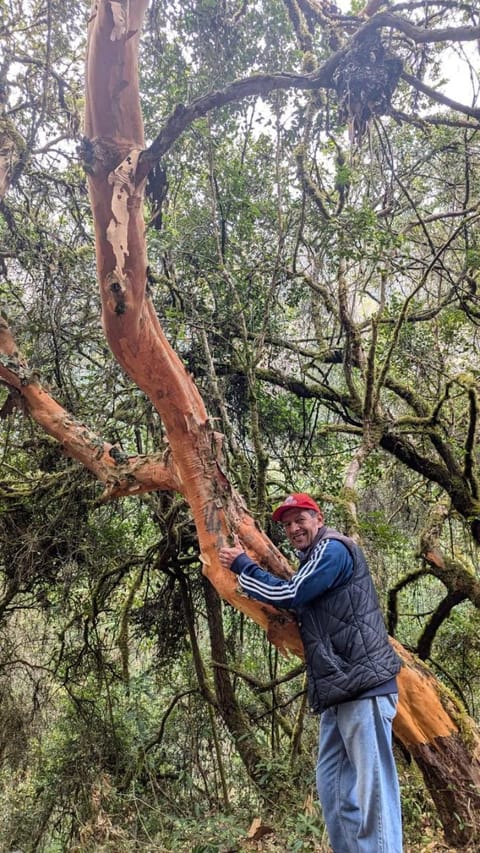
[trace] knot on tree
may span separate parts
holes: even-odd
[[[129,458],[128,454],[123,451],[122,449],[115,445],[110,448],[109,453],[110,456],[117,465],[127,464]]]
[[[333,75],[332,80],[337,96],[340,121],[349,123],[351,141],[360,143],[372,117],[389,113],[392,96],[398,84],[403,68],[401,59],[387,54],[377,30],[371,30],[363,34],[341,60]]]

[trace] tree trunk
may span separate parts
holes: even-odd
[[[464,844],[480,839],[480,734],[474,722],[460,706],[449,691],[436,679],[427,667],[395,641],[391,640],[403,663],[399,678],[399,708],[394,723],[394,732],[418,764],[441,819],[447,841],[451,844]]]
[[[205,582],[205,597],[211,649],[214,666],[214,677],[216,704],[225,724],[235,743],[236,748],[250,777],[262,791],[264,797],[272,803],[279,803],[287,792],[285,781],[265,772],[265,765],[268,759],[268,753],[262,750],[248,721],[237,700],[227,665],[227,656],[220,599],[210,583]],[[217,662],[224,666],[216,666]]]

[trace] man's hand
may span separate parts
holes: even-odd
[[[242,554],[245,553],[244,550],[240,544],[238,537],[234,536],[234,545],[231,547],[222,547],[219,551],[219,559],[221,564],[223,568],[230,568],[235,559]]]

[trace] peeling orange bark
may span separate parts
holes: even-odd
[[[439,684],[427,667],[416,659],[396,642],[392,641],[403,662],[403,667],[399,676],[399,708],[394,724],[395,734],[407,748],[421,770],[442,822],[446,839],[450,844],[462,846],[480,840],[480,734],[474,722],[459,706],[446,689]]]
[[[202,398],[180,359],[169,345],[146,292],[147,264],[142,200],[145,178],[136,183],[137,152],[144,144],[140,112],[136,60],[131,47],[138,42],[138,32],[146,2],[129,3],[131,18],[127,30],[136,34],[111,41],[115,25],[110,2],[97,3],[90,22],[87,67],[86,132],[94,141],[95,160],[89,171],[89,188],[95,225],[98,275],[103,307],[102,319],[107,339],[116,358],[125,370],[151,399],[163,422],[176,468],[180,490],[189,503],[196,523],[204,572],[212,581],[221,596],[247,614],[252,615],[268,630],[269,618],[277,619],[273,608],[259,608],[238,592],[234,576],[220,567],[216,551],[247,515],[239,496],[235,495],[223,470],[219,438],[212,429]],[[257,555],[268,551],[280,569],[284,562],[262,533],[244,522],[246,543]],[[121,78],[121,97],[112,99],[112,90],[118,91]],[[116,145],[117,162],[111,162]]]
[[[80,462],[98,478],[106,487],[104,499],[141,493],[155,489],[177,489],[178,485],[172,457],[166,464],[162,454],[146,456],[126,456],[118,448],[102,439],[94,432],[67,412],[50,394],[32,374],[25,359],[18,350],[7,323],[0,317],[0,380],[17,392],[26,411],[46,432],[61,444],[66,454]]]

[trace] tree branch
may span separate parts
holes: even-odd
[[[480,38],[480,27],[449,27],[442,30],[424,29],[416,26],[404,19],[383,11],[359,27],[349,43],[333,53],[328,60],[310,73],[285,72],[270,74],[257,74],[244,79],[234,81],[223,89],[210,92],[195,99],[188,105],[178,104],[157,137],[148,148],[141,153],[137,173],[137,181],[140,182],[148,173],[153,165],[162,158],[191,123],[214,109],[250,96],[263,96],[277,90],[297,89],[306,90],[325,88],[333,88],[332,76],[339,63],[355,43],[361,39],[365,33],[372,29],[389,28],[402,32],[416,43],[426,43],[472,41]],[[448,99],[440,101],[475,118],[480,118],[480,110],[458,104]],[[403,76],[412,86],[415,81],[420,89],[424,84],[404,72]],[[426,94],[439,101],[438,93],[425,86]]]
[[[416,652],[421,660],[426,660],[430,657],[432,645],[435,639],[437,633],[442,624],[446,621],[455,607],[467,598],[466,593],[461,590],[454,590],[447,593],[435,610],[424,629],[417,643]]]
[[[418,91],[423,93],[433,100],[453,110],[473,117],[480,121],[480,109],[461,104],[429,86],[424,83],[416,77],[404,71],[401,76],[410,85]]]
[[[385,27],[397,30],[403,33],[417,44],[474,41],[480,39],[480,27],[471,26],[457,27],[447,27],[443,29],[426,28],[418,27],[407,20],[388,12],[381,12],[371,18],[368,22],[362,29],[365,30],[371,28],[376,29]]]
[[[477,579],[474,567],[463,558],[456,556],[452,558],[446,556],[440,544],[440,536],[442,527],[448,515],[449,509],[444,503],[440,503],[435,506],[430,515],[427,526],[420,535],[420,552],[422,557],[431,568],[432,572],[445,586],[450,593],[459,591],[478,608],[480,607],[480,583]]]
[[[128,456],[118,447],[107,442],[70,414],[58,403],[42,385],[36,373],[30,370],[25,359],[18,350],[7,323],[0,317],[0,380],[16,392],[20,397],[28,414],[51,436],[59,442],[68,456],[78,461],[94,474],[98,480],[106,485],[103,500],[160,489],[179,490],[179,485],[170,456],[163,454]]]

